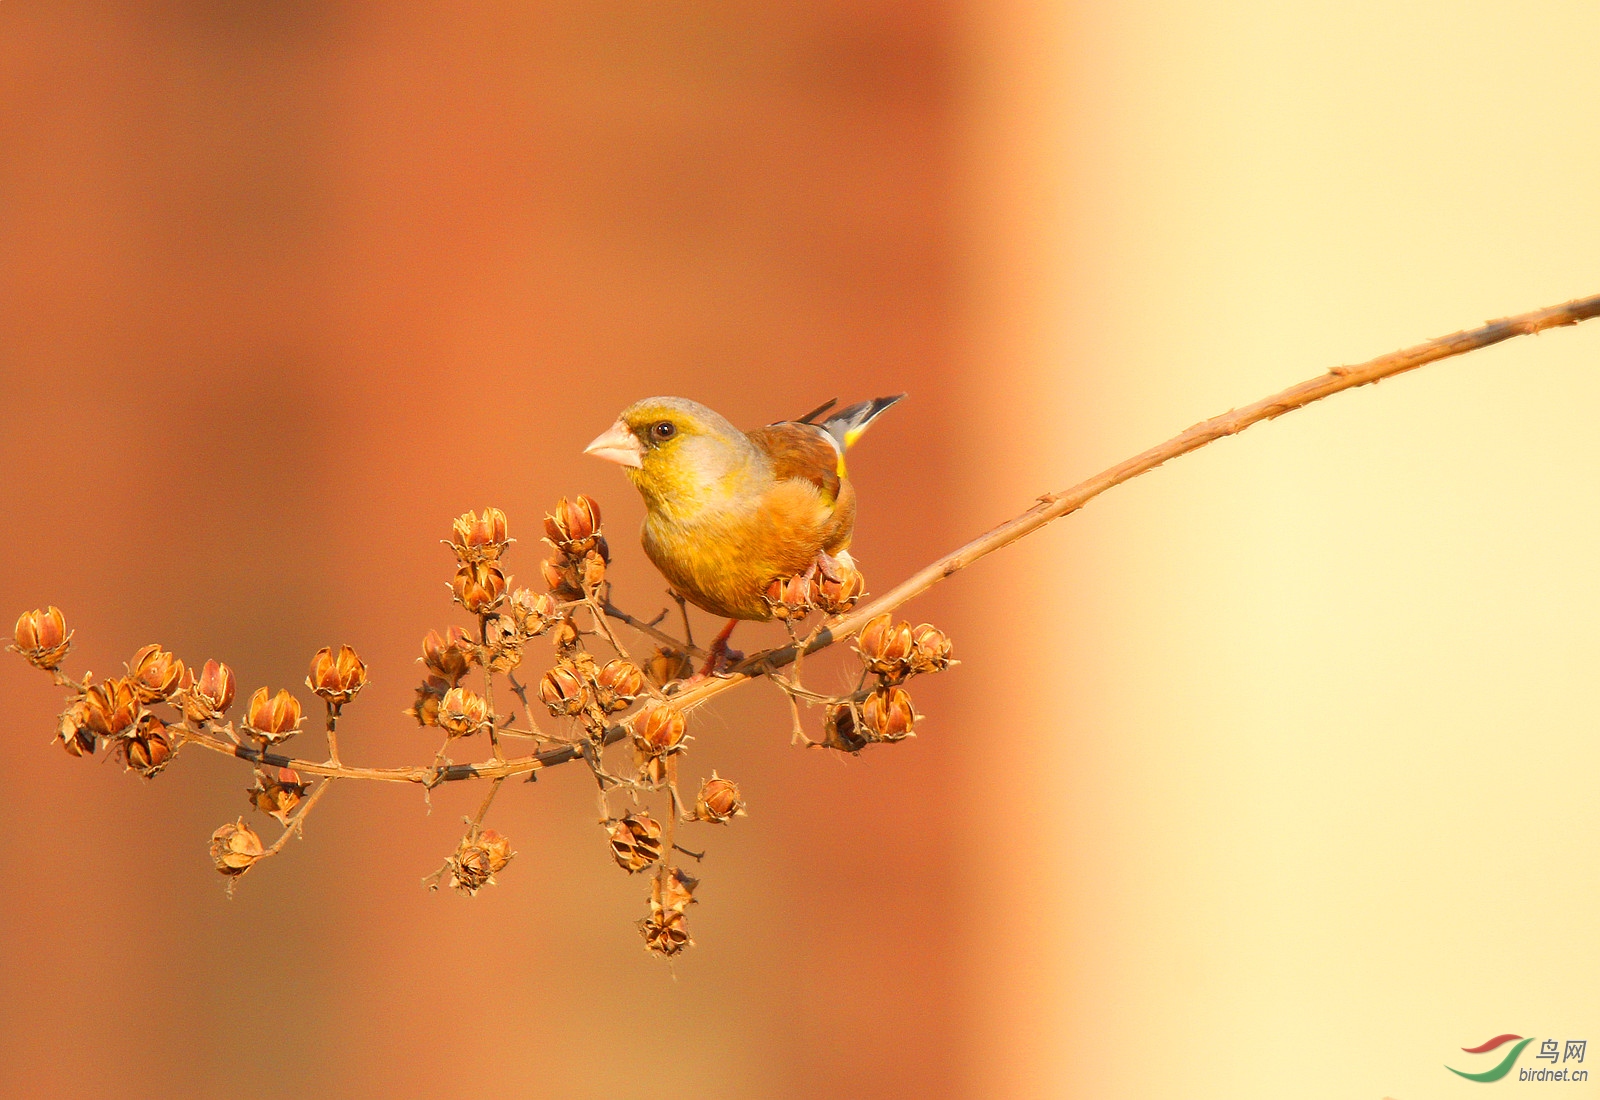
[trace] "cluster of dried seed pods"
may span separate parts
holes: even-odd
[[[514,856],[509,839],[482,823],[507,774],[583,759],[597,782],[601,824],[610,856],[629,875],[651,870],[647,915],[638,926],[649,951],[670,958],[692,944],[686,914],[699,881],[678,866],[676,835],[679,826],[728,823],[747,812],[739,785],[713,771],[689,802],[678,791],[678,770],[693,740],[679,696],[690,680],[694,647],[614,608],[606,575],[610,560],[597,503],[583,496],[559,501],[543,524],[551,554],[541,562],[542,592],[514,585],[503,564],[511,540],[505,513],[493,507],[459,516],[445,541],[456,557],[448,591],[472,621],[426,632],[421,647],[422,678],[406,716],[443,736],[431,765],[404,769],[349,768],[339,758],[339,718],[368,684],[367,665],[350,646],[325,647],[312,656],[305,684],[326,709],[327,760],[297,759],[280,754],[308,718],[298,697],[286,689],[253,691],[236,718],[228,717],[238,688],[232,668],[212,659],[195,669],[157,644],[138,649],[120,677],[75,681],[60,670],[74,639],[59,608],[49,607],[20,616],[9,647],[70,691],[55,736],[69,754],[82,757],[108,749],[132,771],[151,778],[167,767],[183,747],[194,744],[251,762],[254,782],[245,792],[250,807],[283,827],[269,846],[243,816],[214,830],[207,847],[212,864],[230,883],[282,849],[335,779],[402,778],[429,787],[447,780],[487,777],[488,793],[454,850],[425,882],[471,896],[496,881]],[[866,667],[856,693],[840,697],[805,696],[829,708],[823,745],[853,752],[868,744],[910,737],[918,717],[902,685],[908,677],[949,665],[950,640],[930,626],[892,625],[882,616],[866,625],[857,646]],[[864,595],[863,575],[845,558],[834,568],[774,580],[765,593],[775,615],[791,627],[815,610],[832,617],[846,612]],[[531,641],[548,637],[552,663],[526,685],[517,678]],[[648,633],[651,649],[636,661],[610,627],[612,615]],[[449,754],[488,742],[489,760],[456,765]],[[513,761],[503,749],[512,738],[533,742],[534,755]],[[547,712],[556,728],[541,727],[533,711]],[[803,689],[774,675],[794,699]],[[508,689],[522,708],[507,707]]]

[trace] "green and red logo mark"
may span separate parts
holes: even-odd
[[[1524,1038],[1515,1034],[1507,1033],[1495,1037],[1475,1047],[1462,1048],[1465,1053],[1480,1054],[1496,1050],[1507,1043],[1513,1042],[1517,1044],[1508,1051],[1497,1065],[1487,1070],[1476,1073],[1467,1072],[1446,1066],[1451,1072],[1469,1080],[1480,1082],[1493,1082],[1504,1078],[1510,1071],[1525,1047],[1532,1042],[1532,1038]]]
[[[1588,1069],[1567,1063],[1584,1063],[1588,1040],[1568,1039],[1563,1043],[1555,1038],[1546,1038],[1541,1041],[1532,1066],[1520,1068],[1517,1080],[1532,1082],[1588,1082]],[[1479,1072],[1468,1072],[1448,1066],[1444,1067],[1463,1078],[1484,1083],[1499,1081],[1508,1075],[1522,1052],[1535,1039],[1507,1033],[1495,1037],[1475,1047],[1462,1048],[1466,1054],[1483,1054],[1495,1051],[1509,1043],[1515,1043],[1493,1067]],[[1539,1061],[1548,1061],[1550,1066],[1538,1066]]]

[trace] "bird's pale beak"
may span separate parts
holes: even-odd
[[[639,468],[642,464],[641,459],[643,448],[638,439],[623,421],[619,420],[586,447],[584,453],[617,463],[625,467]]]

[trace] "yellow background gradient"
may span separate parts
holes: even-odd
[[[1600,95],[1594,4],[1131,3],[490,3],[463,9],[316,0],[59,5],[6,0],[0,7],[0,370],[12,420],[0,444],[0,611],[59,603],[79,632],[73,670],[109,674],[146,641],[234,664],[243,689],[298,685],[317,646],[353,643],[374,675],[340,729],[346,757],[386,765],[429,758],[435,742],[404,722],[421,634],[447,623],[448,519],[491,502],[511,513],[514,573],[536,575],[538,518],[561,493],[594,492],[607,510],[620,601],[652,613],[663,598],[632,536],[642,507],[617,473],[577,454],[627,401],[657,391],[705,399],[742,426],[797,414],[825,398],[911,391],[851,456],[862,508],[854,550],[878,592],[967,537],[1199,420],[1321,372],[1500,316],[1600,291],[1600,150],[1587,114]],[[469,902],[417,886],[452,847],[479,791],[334,790],[296,843],[225,896],[203,853],[210,830],[243,812],[248,769],[191,751],[150,784],[49,745],[58,694],[13,657],[1,662],[0,897],[1,1096],[106,1097],[1456,1097],[1485,1088],[1446,1072],[1490,1062],[1459,1051],[1499,1033],[1600,1041],[1598,781],[1600,326],[1509,343],[1331,400],[1174,462],[943,584],[905,612],[951,629],[962,665],[913,690],[928,718],[914,741],[844,760],[790,749],[782,698],[755,684],[697,715],[688,767],[739,779],[752,815],[710,835],[691,953],[669,972],[638,945],[645,885],[611,866],[578,768],[505,789],[491,819],[520,852],[499,885]],[[807,676],[842,683],[846,661],[821,659]],[[1489,1085],[1593,1096],[1596,1086]],[[782,634],[741,627],[746,649]]]
[[[978,1045],[968,1095],[1135,1097],[1450,1097],[1483,1089],[1440,1068],[1487,1069],[1497,1058],[1459,1053],[1501,1032],[1579,1040],[1600,1034],[1596,667],[1600,660],[1600,432],[1600,332],[1575,330],[1498,348],[1328,402],[1219,444],[1120,489],[963,581],[986,587],[994,606],[962,622],[964,674],[986,679],[997,693],[963,732],[977,743],[967,804],[987,826],[957,839],[987,873],[973,897]],[[984,521],[1035,491],[1063,487],[1196,421],[1321,371],[1511,312],[1594,292],[1600,254],[1600,146],[1577,118],[1600,94],[1600,8],[1587,4],[1134,3],[983,6],[969,14],[977,68],[965,159],[976,272],[963,398],[994,431],[968,440],[967,463],[994,471],[964,497]],[[1520,1085],[1514,1078],[1495,1087],[1596,1095],[1600,1084]]]

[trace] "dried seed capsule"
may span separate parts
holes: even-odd
[[[465,513],[454,521],[452,529],[453,537],[450,544],[463,563],[490,561],[497,559],[511,540],[507,536],[507,523],[505,514],[498,508],[489,507],[485,509],[481,517],[474,510]]]
[[[15,625],[13,649],[35,667],[46,670],[56,669],[70,649],[71,632],[67,632],[62,612],[54,606],[21,614]]]
[[[870,671],[891,678],[903,677],[909,670],[909,658],[912,646],[911,627],[905,622],[891,625],[891,617],[887,612],[868,621],[857,636],[856,647],[862,659]]]
[[[570,612],[554,624],[550,632],[550,640],[557,653],[569,658],[578,648],[581,636]]]
[[[773,617],[780,620],[796,620],[804,617],[812,609],[809,598],[810,584],[804,576],[776,577],[765,588],[763,597]]]
[[[491,873],[497,873],[504,868],[515,854],[511,849],[509,839],[493,829],[480,831],[477,841],[488,851]]]
[[[617,658],[607,663],[600,671],[596,679],[599,690],[598,701],[602,708],[611,714],[626,709],[644,689],[644,672],[637,666],[624,658]]]
[[[561,557],[545,559],[541,564],[542,575],[553,596],[563,600],[582,599],[581,583],[576,567]]]
[[[350,646],[341,644],[336,655],[329,646],[321,649],[313,656],[306,682],[316,695],[340,707],[354,698],[367,682],[366,666]]]
[[[210,855],[217,870],[224,875],[233,876],[241,874],[266,853],[258,835],[243,822],[241,817],[234,823],[223,825],[212,834],[209,846]]]
[[[486,561],[464,563],[456,574],[451,586],[453,598],[472,614],[484,614],[498,606],[504,598],[507,590],[507,578],[497,563]]]
[[[496,885],[495,875],[507,865],[515,853],[511,851],[509,840],[495,830],[484,830],[476,835],[464,837],[456,851],[447,862],[451,878],[450,885],[465,896],[472,896],[485,885]]]
[[[591,549],[584,554],[578,567],[581,584],[585,593],[591,596],[595,594],[604,582],[606,574],[606,562],[599,552]]]
[[[830,579],[820,572],[813,575],[809,588],[809,600],[815,608],[829,615],[839,615],[851,610],[864,594],[864,577],[856,568],[840,564],[838,581]]]
[[[555,600],[545,593],[536,594],[526,588],[520,588],[511,593],[509,604],[512,620],[523,637],[534,637],[543,633],[555,617]]]
[[[677,867],[669,867],[652,879],[650,904],[653,915],[667,912],[682,914],[694,900],[692,896],[700,881]]]
[[[185,669],[182,661],[156,644],[142,646],[129,665],[129,679],[141,702],[150,703],[164,700],[177,693],[185,685]]]
[[[644,665],[644,670],[650,681],[658,687],[664,687],[669,683],[689,677],[693,672],[693,663],[687,652],[674,648],[663,646],[655,649]]]
[[[126,678],[115,678],[89,688],[84,697],[87,709],[88,726],[96,733],[106,737],[119,736],[134,725],[140,715],[141,710],[135,689]]]
[[[520,665],[525,637],[520,633],[509,615],[500,614],[487,616],[484,622],[484,649],[488,655],[489,666],[494,672],[511,672]]]
[[[489,718],[486,700],[468,688],[459,686],[450,689],[440,702],[435,723],[452,737],[470,736],[487,726]]]
[[[903,688],[896,686],[881,686],[866,697],[861,707],[862,724],[872,740],[887,742],[897,741],[914,735],[913,728],[918,717],[909,695]]]
[[[58,719],[57,738],[70,755],[81,757],[94,754],[99,746],[98,738],[89,725],[89,705],[85,699],[80,698],[68,706]]]
[[[577,558],[594,549],[601,525],[599,505],[587,495],[581,495],[572,501],[561,497],[552,513],[545,517],[545,532],[551,544],[568,557]]]
[[[472,664],[475,647],[468,635],[459,627],[452,625],[442,637],[436,630],[429,630],[423,641],[421,661],[430,674],[443,678],[454,686],[469,671]]]
[[[619,866],[631,874],[644,869],[659,860],[663,850],[661,825],[646,814],[636,814],[630,814],[612,824],[608,836],[613,856]]]
[[[230,667],[214,660],[208,660],[203,667],[199,678],[187,686],[183,692],[181,704],[186,718],[198,725],[210,720],[220,719],[230,707],[235,695],[235,677]]]
[[[546,672],[540,681],[539,695],[552,714],[558,716],[574,716],[582,713],[589,699],[589,694],[581,676],[573,666],[562,662]]]
[[[282,823],[287,824],[289,815],[302,800],[311,784],[301,782],[297,773],[290,768],[281,768],[271,771],[255,770],[255,785],[246,791],[247,797],[255,808],[276,818]]]
[[[683,913],[671,911],[656,911],[640,922],[640,929],[648,951],[666,958],[673,957],[694,943],[688,932],[686,919]]]
[[[299,724],[303,719],[299,700],[281,688],[276,695],[269,698],[269,689],[263,686],[254,693],[248,703],[244,728],[269,745],[286,740],[299,732]]]
[[[661,757],[683,751],[686,731],[686,721],[683,714],[669,704],[656,703],[642,710],[632,721],[631,730],[634,747],[643,757]]]
[[[118,752],[127,769],[136,771],[146,778],[151,778],[162,770],[172,756],[173,750],[165,725],[159,720],[147,715],[146,720],[138,725],[129,733],[117,741]]]
[[[416,696],[412,707],[401,713],[413,718],[422,726],[439,726],[438,717],[442,701],[451,688],[451,683],[439,677],[431,677],[416,689]]]
[[[733,781],[721,778],[713,771],[713,776],[703,782],[696,803],[694,816],[703,822],[726,823],[733,817],[745,815],[746,809],[738,787]]]
[[[860,728],[856,712],[848,702],[829,705],[825,712],[823,746],[845,752],[858,753],[870,743],[870,739]]]
[[[942,671],[950,666],[953,646],[951,639],[942,631],[930,624],[924,623],[912,628],[912,648],[909,658],[909,664],[912,672],[927,673]]]

